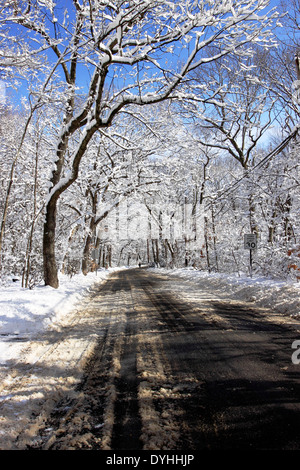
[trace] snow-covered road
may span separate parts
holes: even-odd
[[[290,368],[296,367],[290,361],[292,340],[300,339],[299,298],[299,285],[258,279],[238,278],[189,270],[166,271],[162,270],[109,270],[87,277],[79,276],[62,284],[58,291],[42,287],[26,292],[16,285],[2,290],[0,319],[2,323],[1,350],[0,449],[53,448],[95,448],[108,449],[131,445],[148,449],[171,449],[183,445],[190,445],[202,425],[193,422],[193,416],[199,416],[198,401],[209,393],[205,377],[216,358],[217,350],[212,350],[214,342],[219,343],[218,354],[222,354],[220,338],[228,337],[229,344],[240,344],[241,338],[236,331],[240,329],[239,314],[244,318],[243,328],[251,331],[251,342],[248,334],[243,336],[244,348],[231,349],[239,357],[234,369],[248,347],[253,352],[266,341],[272,343],[265,352],[265,363],[259,368],[262,357],[253,365],[252,361],[244,363],[252,370],[252,381],[266,383],[265,370],[269,368],[269,378],[278,372],[275,385],[281,387]],[[275,329],[281,326],[289,328],[289,335],[285,345],[285,356],[271,366],[265,365],[273,359],[267,355],[277,356],[283,332]],[[277,325],[271,336],[264,336],[255,316],[247,319],[246,311],[255,307],[264,324]],[[203,415],[200,421],[209,427],[222,413],[215,408],[209,418]],[[245,388],[246,375],[243,380],[237,376],[228,377],[234,382],[234,389]],[[221,369],[217,373],[218,379],[228,373]],[[283,401],[293,400],[283,391]],[[189,352],[187,357],[182,356],[185,349]],[[203,327],[207,332],[201,337]]]

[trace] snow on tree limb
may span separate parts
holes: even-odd
[[[55,233],[55,206],[60,195],[76,181],[81,161],[94,134],[99,130],[110,127],[121,111],[131,106],[142,106],[154,104],[176,97],[176,91],[189,77],[190,72],[208,62],[213,62],[228,55],[237,53],[238,49],[254,42],[260,42],[267,47],[273,44],[268,29],[276,17],[276,13],[266,14],[268,0],[222,0],[216,3],[210,0],[177,2],[161,0],[103,1],[74,0],[68,3],[68,8],[62,8],[51,0],[41,0],[23,1],[7,0],[0,9],[0,23],[9,29],[11,41],[18,35],[20,27],[24,33],[22,47],[28,59],[43,53],[42,82],[48,85],[43,91],[46,100],[47,94],[57,83],[62,91],[63,118],[56,149],[55,166],[51,178],[51,188],[47,198],[47,207],[53,211],[51,230],[45,229],[45,234]],[[71,159],[71,168],[66,168],[66,154],[72,139],[77,145]],[[208,53],[208,46],[219,46],[219,52],[211,57]],[[47,78],[53,68],[53,63],[58,64],[60,72]],[[187,90],[183,86],[180,92],[181,98],[185,100]],[[46,236],[45,243],[54,243]],[[54,249],[46,255],[53,256]]]

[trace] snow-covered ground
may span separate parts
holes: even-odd
[[[21,288],[19,282],[13,282],[9,285],[0,287],[0,365],[12,359],[16,360],[25,341],[29,341],[37,333],[50,327],[60,320],[61,316],[67,316],[79,301],[88,294],[93,283],[105,280],[110,273],[121,268],[98,270],[97,275],[93,273],[86,276],[82,275],[77,275],[72,278],[61,276],[59,289],[54,289],[43,286],[39,286],[31,290]],[[278,281],[257,277],[250,278],[245,276],[238,276],[222,274],[210,274],[206,272],[192,269],[179,269],[169,270],[156,268],[152,271],[164,274],[179,276],[185,280],[197,283],[200,289],[213,291],[215,296],[225,299],[248,301],[257,306],[271,308],[277,313],[295,317],[300,316],[300,283]]]
[[[33,290],[26,289],[21,287],[20,282],[7,281],[5,286],[0,286],[0,365],[12,359],[17,359],[25,342],[30,340],[33,336],[42,331],[47,329],[60,320],[61,316],[67,316],[81,299],[85,296],[89,294],[91,286],[96,282],[100,282],[106,279],[110,273],[121,268],[100,269],[95,273],[91,273],[86,276],[82,274],[77,275],[71,278],[67,276],[60,275],[60,285],[58,289],[54,289],[48,286],[36,286]]]
[[[251,278],[244,275],[231,275],[219,273],[210,273],[203,271],[199,271],[193,268],[168,270],[163,268],[157,269],[153,268],[154,272],[158,272],[181,277],[185,280],[197,283],[200,289],[213,291],[216,298],[250,302],[256,306],[269,308],[280,314],[300,318],[300,282],[284,281],[273,280],[260,277],[255,277]]]

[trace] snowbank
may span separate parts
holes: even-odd
[[[256,277],[250,278],[245,275],[231,275],[219,273],[210,273],[203,271],[199,271],[192,268],[185,268],[171,270],[160,268],[153,268],[153,271],[178,276],[188,281],[196,282],[200,288],[212,290],[214,294],[222,299],[238,300],[252,302],[256,306],[269,308],[279,313],[296,317],[300,316],[300,283],[289,281],[278,281],[260,277]]]
[[[91,273],[86,276],[82,274],[77,275],[71,278],[63,275],[60,276],[60,285],[58,289],[54,289],[48,286],[38,286],[31,290],[22,288],[19,282],[13,282],[8,286],[0,286],[0,365],[18,354],[25,341],[28,341],[38,332],[45,329],[54,322],[59,319],[61,315],[65,316],[73,309],[83,296],[88,294],[92,285],[96,282],[101,282],[106,279],[110,273],[121,268],[112,269],[100,269],[95,273]]]

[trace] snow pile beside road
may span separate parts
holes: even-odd
[[[167,270],[169,269],[155,269],[152,270],[170,275],[178,276],[188,281],[196,282],[201,289],[214,291],[214,295],[224,299],[238,300],[252,302],[256,306],[270,308],[279,313],[295,317],[300,316],[300,283],[284,281],[279,281],[258,277],[250,278],[246,276],[231,275],[220,273],[210,273],[203,271],[199,271],[192,268]]]
[[[7,286],[0,286],[0,364],[15,356],[25,340],[30,340],[37,333],[45,329],[60,319],[62,315],[66,316],[84,296],[88,294],[92,285],[96,282],[101,282],[106,279],[109,274],[115,270],[120,270],[120,268],[100,269],[97,273],[91,273],[86,276],[82,274],[77,275],[71,278],[67,276],[60,275],[60,285],[58,289],[54,289],[48,286],[38,286],[31,290],[22,288],[19,281]]]

